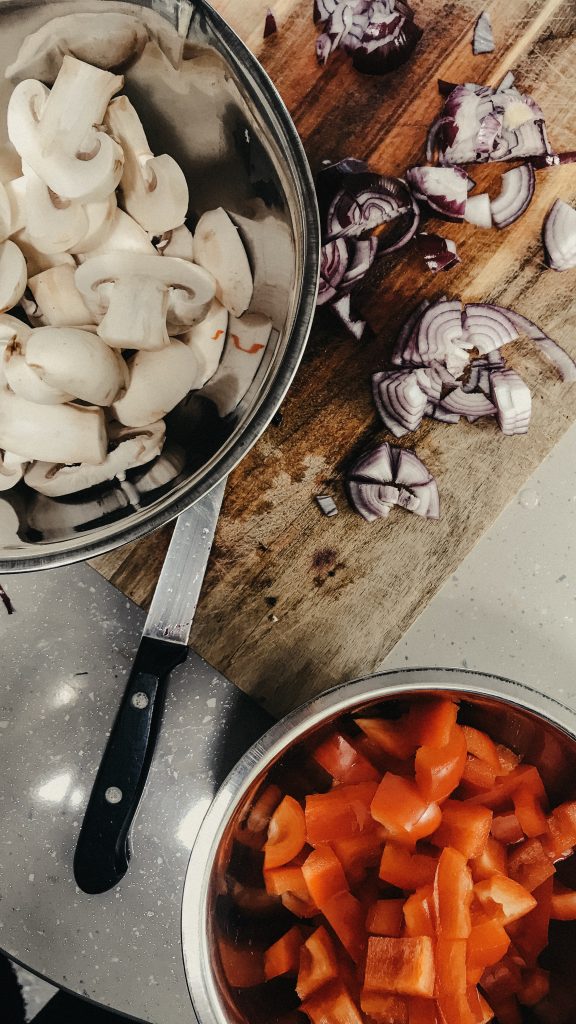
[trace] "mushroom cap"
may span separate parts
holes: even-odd
[[[129,362],[130,379],[125,395],[113,405],[113,413],[117,420],[124,425],[138,427],[162,419],[192,390],[198,386],[200,367],[198,360],[190,348],[178,341],[173,340],[168,347],[160,350],[138,352]]]
[[[239,233],[238,229],[224,209],[218,208],[203,214],[197,225],[194,237],[195,261],[212,274],[216,281],[216,296],[229,312],[236,317],[241,316],[249,307],[253,292],[253,278],[247,253]]]
[[[107,438],[105,418],[102,409],[83,405],[41,405],[30,402],[4,388],[0,393],[0,448],[14,452],[24,460],[68,463],[85,462],[100,464],[106,456]]]
[[[71,401],[76,396],[72,394],[53,387],[41,379],[34,369],[26,362],[25,351],[25,344],[15,338],[4,350],[2,365],[4,379],[14,393],[29,402],[45,405],[60,405]]]
[[[0,313],[4,313],[18,303],[25,291],[27,278],[27,271],[25,259],[19,247],[11,240],[7,240],[0,244]]]
[[[215,403],[220,416],[224,417],[234,410],[250,388],[264,355],[272,329],[272,322],[263,315],[254,313],[238,318],[230,317],[225,349],[217,371],[201,393]]]
[[[128,382],[128,369],[120,353],[108,347],[98,335],[72,327],[55,327],[47,326],[34,329],[27,341],[24,354],[27,363],[41,380],[52,387],[69,392],[75,398],[100,406],[110,406],[118,396],[124,392]]]
[[[94,246],[77,254],[78,261],[82,263],[90,258],[110,253],[134,252],[149,255],[155,255],[156,251],[147,233],[123,210],[116,208],[108,226]]]
[[[155,246],[159,254],[163,257],[174,257],[194,262],[194,238],[192,233],[186,225],[183,224],[178,227],[163,233],[160,239]]]

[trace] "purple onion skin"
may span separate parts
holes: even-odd
[[[353,65],[358,72],[370,75],[383,75],[393,72],[403,65],[410,57],[423,36],[423,30],[416,26],[413,21],[406,20],[401,34],[388,44],[382,41],[382,45],[370,51],[362,43],[353,53]]]
[[[263,38],[266,39],[277,32],[277,25],[275,17],[273,11],[269,8],[266,15]]]

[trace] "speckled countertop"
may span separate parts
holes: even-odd
[[[188,852],[198,823],[222,774],[265,723],[234,687],[194,656],[173,674],[164,725],[143,805],[136,822],[132,868],[118,889],[99,897],[87,897],[76,888],[72,875],[72,855],[82,811],[137,642],[144,615],[86,565],[4,580],[16,607],[16,615],[0,619],[3,656],[0,684],[0,754],[3,772],[0,787],[0,871],[4,896],[0,903],[0,947],[18,960],[63,986],[153,1024],[174,1024],[192,1018],[180,952],[180,899]],[[432,665],[476,669],[519,679],[575,706],[576,600],[576,430],[572,429],[398,644],[381,668]],[[92,644],[85,645],[87,626]]]

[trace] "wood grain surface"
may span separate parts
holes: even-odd
[[[467,300],[490,300],[511,306],[538,322],[576,357],[576,271],[560,274],[545,269],[540,236],[543,217],[557,195],[569,200],[576,196],[575,166],[538,172],[537,194],[525,217],[502,232],[429,221],[429,228],[456,239],[462,264],[438,278],[423,271],[414,253],[383,257],[357,294],[357,304],[372,330],[361,344],[348,338],[326,311],[318,313],[305,358],[284,406],[282,425],[272,426],[231,477],[191,642],[206,659],[279,714],[308,696],[344,679],[370,672],[383,658],[576,418],[576,386],[566,386],[527,341],[509,347],[510,364],[520,368],[534,395],[533,418],[529,436],[505,438],[491,420],[451,425],[429,422],[401,443],[415,450],[438,479],[442,505],[441,521],[432,524],[396,509],[387,520],[368,525],[348,508],[342,487],[343,473],[350,459],[390,436],[377,423],[370,393],[370,373],[384,366],[401,322],[419,299],[447,294]],[[214,5],[260,58],[293,115],[314,171],[323,158],[360,157],[381,171],[398,174],[422,159],[427,127],[441,106],[436,79],[496,83],[510,67],[545,110],[551,141],[557,148],[576,149],[576,4],[571,0],[420,0],[413,3],[425,35],[410,63],[385,79],[360,76],[340,53],[321,70],[315,61],[311,0],[275,0],[278,34],[262,41],[266,0],[218,0]],[[95,567],[139,603],[149,602],[171,532],[167,529],[95,561]],[[491,12],[497,46],[494,54],[472,57],[471,39],[474,20],[483,8]],[[320,492],[334,495],[340,515],[324,518],[312,499]],[[498,169],[473,169],[481,186],[498,191]],[[429,664],[442,664],[443,651],[430,650]]]

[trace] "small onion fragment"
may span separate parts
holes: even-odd
[[[425,466],[414,453],[384,443],[357,461],[351,469],[347,477],[348,496],[355,510],[368,522],[388,516],[392,508],[397,505],[425,518],[439,519],[440,506],[437,484]]]
[[[416,244],[419,253],[422,257],[428,269],[432,272],[446,271],[455,265],[461,262],[458,255],[455,242],[437,234],[422,232],[416,235]]]
[[[338,293],[337,289],[346,272],[348,264],[348,247],[344,239],[340,238],[329,242],[322,246],[320,265],[320,282],[317,305],[322,305],[335,299]]]
[[[535,174],[531,163],[525,163],[504,173],[502,177],[502,188],[498,197],[490,202],[490,207],[493,223],[497,228],[502,229],[512,224],[526,211],[533,197],[535,189]]]
[[[466,416],[470,421],[482,417],[496,414],[496,407],[482,392],[470,391],[466,391],[463,387],[459,387],[446,396],[440,404],[440,407],[447,412],[456,414],[459,416]]]
[[[495,369],[490,376],[490,389],[500,428],[505,435],[527,434],[531,416],[531,397],[530,390],[517,372],[511,369]]]
[[[488,11],[483,11],[479,16],[475,25],[473,37],[473,54],[476,55],[493,52],[495,48],[491,19]]]
[[[464,216],[470,179],[464,170],[458,166],[448,167],[424,166],[411,167],[406,174],[408,183],[417,199],[426,203],[430,209],[445,217],[456,220],[462,220]]]
[[[547,264],[552,269],[558,271],[565,271],[576,267],[576,210],[563,200],[557,198],[546,217],[543,228],[543,238]]]
[[[385,426],[398,438],[417,429],[420,425],[429,399],[427,395],[421,388],[418,373],[425,371],[409,370],[394,370],[375,373],[372,378],[373,394],[377,410]]]
[[[277,32],[277,24],[275,16],[273,10],[269,7],[266,14],[263,36],[264,40]]]
[[[366,326],[366,321],[355,317],[351,309],[351,303],[350,294],[346,294],[330,305],[330,307],[348,331],[358,340],[362,339]]]
[[[464,218],[467,222],[483,228],[492,228],[492,205],[488,193],[482,193],[467,198],[465,209]]]
[[[506,311],[500,308],[485,304],[480,303],[476,304],[467,304],[464,313],[463,324],[467,347],[478,351],[481,356],[500,348],[504,345],[517,339],[518,332],[508,316]]]
[[[369,74],[385,74],[397,68],[408,59],[422,36],[422,30],[415,25],[413,12],[407,0],[314,0],[313,20],[324,29],[316,44],[316,52],[319,63],[325,64],[329,56],[339,48],[352,55],[354,65],[357,70]]]

